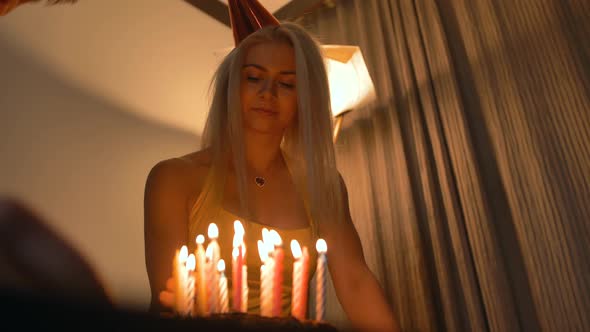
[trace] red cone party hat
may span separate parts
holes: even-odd
[[[231,24],[234,36],[235,46],[236,46],[247,37],[254,32],[266,26],[277,26],[281,23],[256,0],[228,0],[229,10]]]

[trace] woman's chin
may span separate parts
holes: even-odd
[[[259,134],[269,135],[276,136],[282,135],[284,133],[284,129],[279,127],[267,124],[257,123],[255,124],[250,124],[245,127],[245,130],[248,132]]]

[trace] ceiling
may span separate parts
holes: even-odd
[[[285,5],[290,1],[286,0],[261,0],[263,1],[259,1],[264,5],[266,9],[273,13],[275,12]],[[228,1],[229,0],[217,0],[227,5]]]
[[[106,100],[118,108],[164,125],[199,134],[204,124],[207,110],[207,92],[209,81],[220,59],[216,52],[233,46],[231,29],[183,0],[102,0],[97,1],[79,1],[73,5],[23,5],[0,19],[0,40],[7,41],[0,48],[13,47],[54,73],[58,77],[93,95]],[[259,0],[272,13],[287,4],[289,0]]]

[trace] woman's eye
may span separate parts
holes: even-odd
[[[252,82],[256,82],[260,81],[260,78],[252,76],[247,76],[247,80]]]
[[[296,86],[293,84],[284,82],[280,82],[279,85],[286,88],[291,89],[292,89]]]

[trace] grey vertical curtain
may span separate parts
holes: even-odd
[[[349,190],[352,217],[362,239],[367,261],[383,286],[404,331],[590,331],[590,0],[339,0],[334,8],[324,8],[304,17],[301,22],[324,43],[360,45],[376,87],[378,98],[373,105],[346,113],[337,143],[338,164]],[[332,311],[334,320],[342,311]]]

